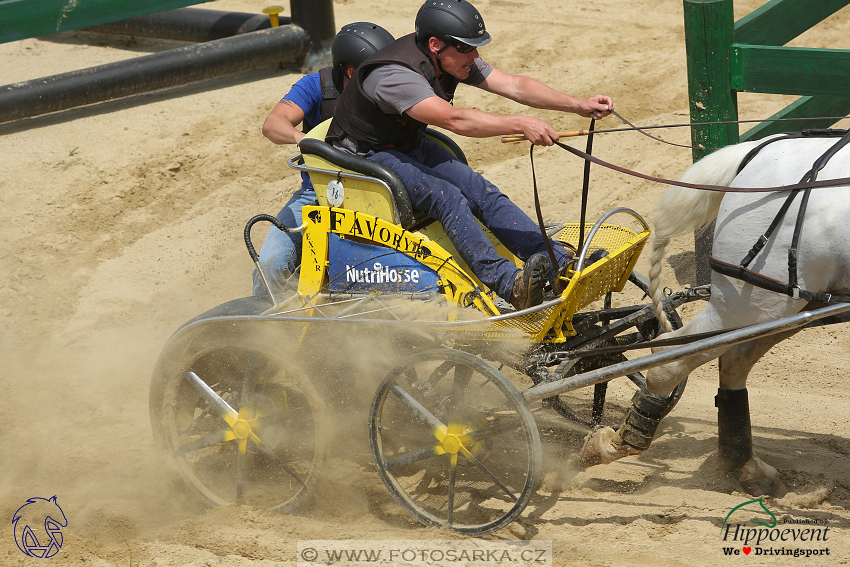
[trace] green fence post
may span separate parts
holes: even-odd
[[[731,87],[730,60],[730,47],[734,39],[733,0],[684,0],[684,13],[691,122],[713,122],[737,120],[737,106],[736,97]],[[738,124],[717,124],[691,127],[692,145],[700,148],[692,150],[694,162],[715,149],[738,142]],[[710,284],[711,274],[707,259],[711,249],[713,226],[695,236],[696,285]]]

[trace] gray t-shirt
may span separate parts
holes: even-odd
[[[376,68],[363,80],[363,91],[368,98],[377,104],[382,111],[388,114],[401,114],[418,103],[428,98],[438,96],[425,78],[414,70],[399,64],[388,64]],[[462,83],[476,86],[482,83],[494,69],[480,58],[476,58],[468,76]],[[350,153],[363,154],[357,151],[356,143],[347,138],[334,142],[334,145]]]

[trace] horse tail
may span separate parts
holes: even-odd
[[[659,202],[658,212],[654,218],[654,236],[651,249],[649,274],[650,282],[650,294],[658,319],[666,332],[673,331],[672,327],[663,309],[663,295],[659,277],[667,244],[676,236],[705,227],[717,216],[724,193],[717,191],[701,190],[684,187],[672,186],[662,197]],[[680,181],[693,184],[728,186],[736,176],[740,164],[755,143],[744,143],[723,148],[707,156],[694,164],[680,177]]]

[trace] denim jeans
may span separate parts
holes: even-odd
[[[499,255],[476,220],[480,220],[511,252],[524,261],[536,253],[547,254],[545,241],[537,224],[494,185],[437,144],[426,140],[423,136],[418,146],[406,155],[394,150],[371,153],[365,156],[392,169],[405,184],[414,209],[425,212],[439,221],[463,259],[481,281],[505,300],[509,301],[518,270],[513,263]],[[561,243],[550,241],[560,266],[571,256]]]
[[[283,290],[287,279],[297,268],[301,263],[301,257],[302,233],[286,233],[271,225],[259,255],[259,262],[276,296]],[[312,187],[302,187],[295,192],[276,217],[280,221],[288,227],[294,228],[302,224],[302,206],[311,205],[316,201],[316,195]],[[267,291],[256,269],[253,273],[253,296],[268,296]]]

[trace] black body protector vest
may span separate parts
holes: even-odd
[[[445,73],[439,80],[430,59],[419,47],[415,39],[415,34],[410,34],[399,39],[373,55],[362,64],[339,98],[338,105],[326,138],[329,143],[347,136],[356,140],[361,151],[394,149],[406,154],[416,147],[418,136],[428,125],[405,115],[388,114],[364,94],[362,84],[369,73],[379,66],[390,64],[399,64],[409,68],[423,76],[438,96],[451,103],[459,80]]]
[[[320,110],[322,122],[333,116],[341,94],[342,78],[338,70],[330,67],[326,67],[318,71],[320,80],[322,99]],[[310,124],[305,117],[303,124],[303,132],[306,134],[318,124]]]

